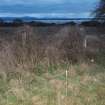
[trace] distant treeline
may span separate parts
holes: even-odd
[[[96,26],[97,27],[102,26],[103,27],[104,26],[105,28],[105,21],[90,20],[88,21],[77,22],[73,21],[60,23],[56,23],[50,22],[51,23],[45,22],[41,22],[40,20],[38,21],[34,21],[26,22],[21,19],[15,19],[11,22],[7,22],[2,19],[0,19],[0,27],[17,27],[22,26],[26,24],[32,26],[47,26],[60,25],[69,25],[73,26],[78,25],[83,26],[87,26],[91,27]]]

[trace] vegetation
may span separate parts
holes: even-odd
[[[82,63],[80,64],[73,65],[69,64],[68,66],[68,64],[56,66],[56,65],[46,67],[45,65],[41,64],[36,67],[33,72],[25,71],[20,69],[20,71],[10,72],[9,73],[5,72],[4,71],[0,72],[0,105],[47,105],[94,105],[105,105],[105,68],[96,64],[90,64]],[[65,71],[68,70],[68,84],[66,85],[66,75]],[[67,95],[66,92],[66,88],[67,86]],[[41,71],[47,71],[43,73]]]
[[[95,12],[96,16],[97,17],[101,18],[105,18],[105,0],[100,0],[100,2]]]
[[[105,105],[105,63],[104,65],[105,59],[105,37],[104,35],[105,31],[105,27],[101,28],[98,26],[105,26],[105,24],[95,21],[82,22],[80,26],[77,26],[75,22],[66,23],[62,24],[52,24],[40,22],[28,22],[24,23],[21,19],[16,19],[11,23],[7,23],[0,19],[0,105]],[[104,1],[105,0],[101,0],[100,4],[96,11],[96,17],[104,17],[105,10]]]
[[[104,52],[104,47],[102,47],[104,41],[102,40],[100,41],[102,45],[98,48],[102,51],[97,54],[96,50],[93,49],[97,47],[88,47],[93,51],[84,49],[83,44],[83,38],[82,34],[81,27],[65,25],[46,27],[41,26],[39,27],[33,27],[27,25],[19,27],[4,27],[0,28],[0,105],[105,105],[105,66],[103,62],[105,61]],[[88,29],[90,33],[90,30],[92,27]],[[96,44],[92,42],[91,45]],[[97,34],[96,30],[94,34]]]

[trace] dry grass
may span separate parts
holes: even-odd
[[[84,104],[91,105],[104,105],[105,103],[105,83],[103,79],[105,72],[103,73],[95,73],[94,75],[90,75],[92,69],[93,70],[95,71],[97,67],[93,65],[89,66],[86,66],[87,64],[80,64],[78,65],[72,65],[72,69],[70,65],[70,67],[68,77],[68,93],[66,97],[66,79],[65,72],[63,72],[67,69],[63,69],[63,71],[60,71],[60,66],[57,67],[57,69],[56,73],[53,73],[53,74],[49,72],[45,73],[40,76],[39,76],[34,73],[27,71],[23,71],[16,73],[12,73],[0,72],[0,105],[44,105],[86,105]],[[84,71],[82,74],[78,73],[78,69],[82,70],[85,69],[87,69],[85,74],[85,70]],[[83,65],[85,65],[84,69],[83,67],[82,69]],[[101,78],[100,76],[101,74]]]
[[[86,62],[87,60],[84,61],[84,52],[82,48],[82,41],[80,33],[75,31],[76,30],[72,27],[60,27],[60,29],[55,31],[57,32],[52,36],[52,34],[50,35],[46,35],[44,38],[43,35],[39,35],[34,34],[34,30],[32,27],[26,26],[15,30],[15,35],[10,38],[8,37],[4,38],[0,38],[0,105],[105,105],[105,67],[102,65],[97,64],[97,62]],[[68,78],[66,78],[66,75],[65,71],[68,70]],[[49,29],[47,26],[46,30]]]

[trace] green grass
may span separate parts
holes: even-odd
[[[8,73],[4,72],[0,72],[0,105],[105,105],[105,69],[104,67],[99,65],[93,64],[90,65],[85,63],[81,63],[81,64],[72,65],[66,66],[68,65],[53,65],[48,67],[44,67],[44,66],[40,64],[35,68],[34,72],[25,71]],[[68,67],[68,92],[66,96],[66,82],[65,71]]]

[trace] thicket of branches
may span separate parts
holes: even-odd
[[[97,6],[96,10],[94,11],[95,15],[95,17],[100,18],[105,18],[105,0],[100,0],[99,4]]]

